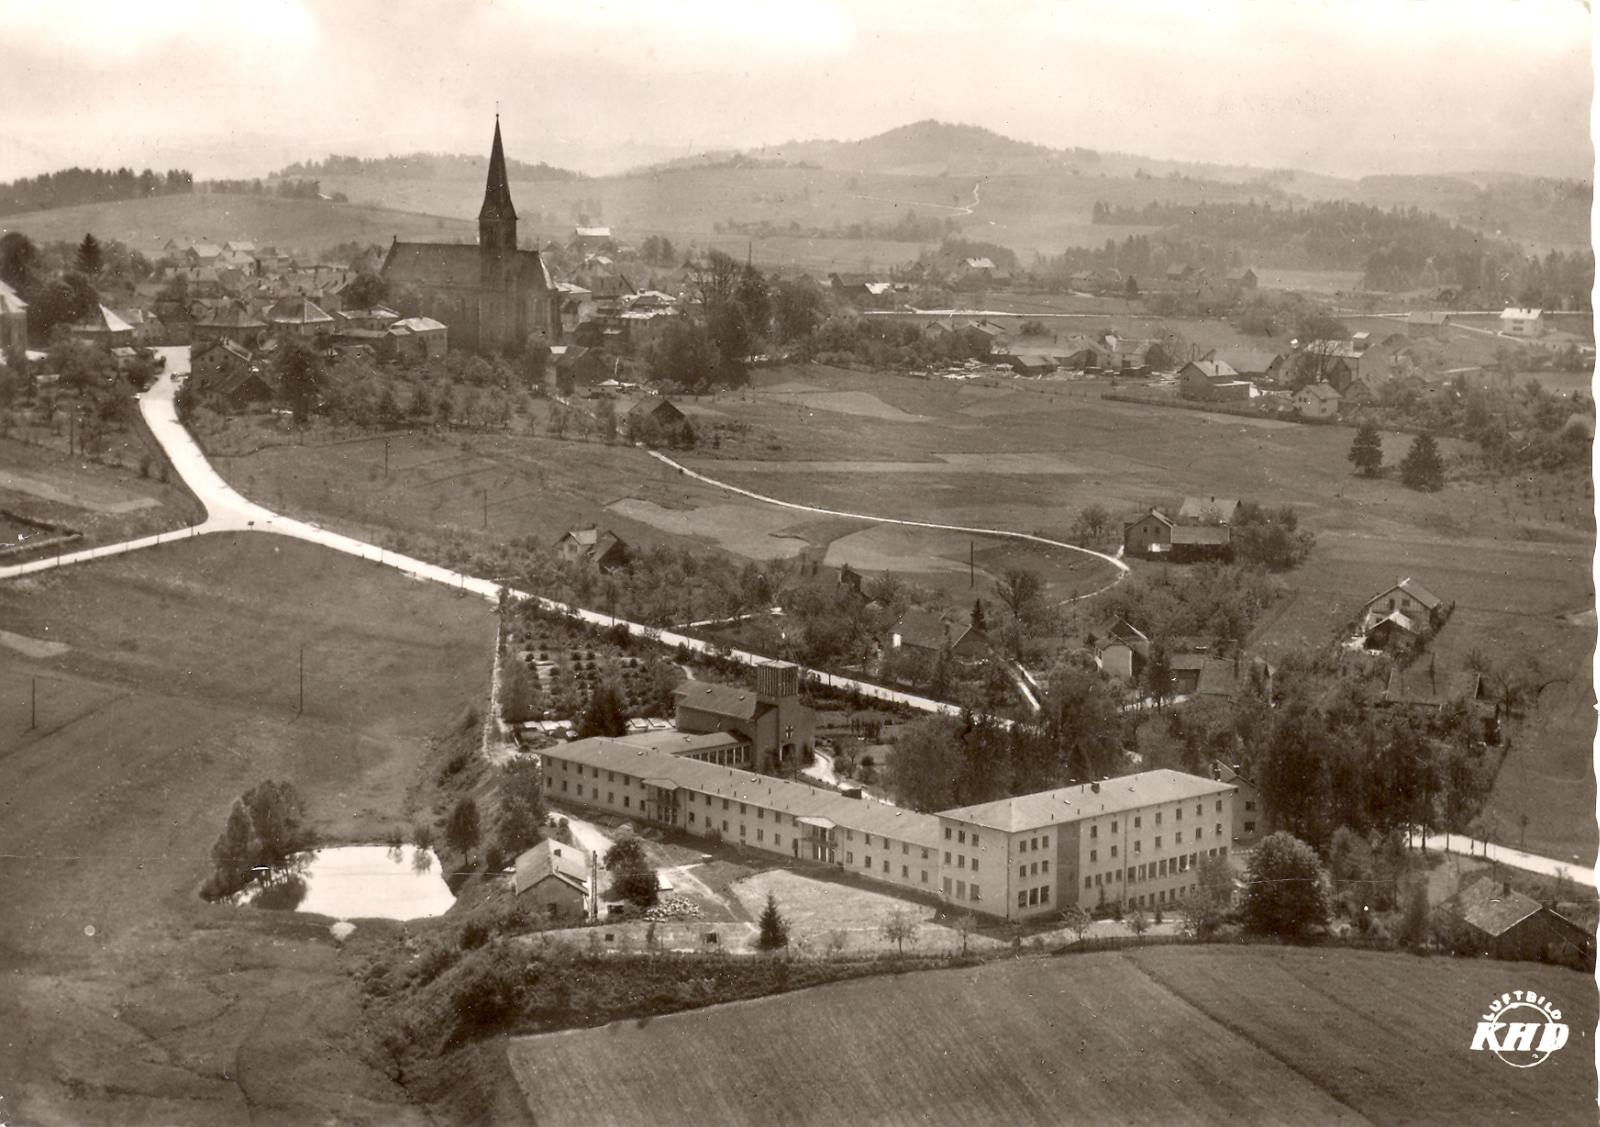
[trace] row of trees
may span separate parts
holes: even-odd
[[[1436,492],[1444,487],[1444,462],[1436,441],[1431,434],[1424,433],[1415,437],[1399,468],[1402,482],[1410,488],[1426,492]],[[1378,477],[1382,472],[1384,456],[1382,436],[1376,424],[1368,420],[1358,428],[1347,457],[1363,477]]]
[[[74,166],[68,169],[20,179],[0,185],[0,214],[5,214],[173,194],[186,194],[194,191],[194,177],[188,170],[172,169],[162,173],[147,169],[137,173],[128,168],[108,169],[87,169]]]
[[[210,900],[234,894],[252,883],[268,883],[290,871],[295,857],[315,843],[307,823],[303,802],[294,787],[288,782],[266,780],[247,790],[232,806],[224,830],[212,848],[213,872],[201,891]]]

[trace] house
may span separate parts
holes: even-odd
[[[1170,558],[1175,562],[1195,562],[1208,559],[1225,560],[1232,556],[1232,529],[1225,525],[1214,525],[1177,523],[1171,528],[1170,543]]]
[[[584,921],[594,917],[596,891],[592,877],[593,867],[590,857],[583,849],[548,838],[516,857],[512,883],[518,905],[531,905],[541,919],[551,921],[561,920]]]
[[[336,325],[333,317],[303,295],[296,295],[279,301],[266,311],[264,319],[273,333],[309,337],[324,333],[331,333]]]
[[[1325,382],[1341,393],[1359,373],[1361,353],[1353,342],[1320,340],[1306,343],[1294,357],[1293,371],[1295,382],[1303,383]]]
[[[573,344],[552,349],[554,357],[553,369],[556,389],[561,394],[571,394],[577,387],[596,385],[607,377],[610,367],[600,349]]]
[[[570,530],[557,540],[555,547],[564,561],[589,563],[602,571],[611,571],[626,565],[630,555],[629,549],[625,542],[613,532],[592,527],[587,529]]]
[[[14,351],[25,351],[27,347],[27,305],[7,283],[0,281],[0,364],[4,364],[6,353]]]
[[[1379,699],[1380,704],[1427,712],[1439,712],[1450,706],[1465,703],[1483,715],[1492,715],[1492,708],[1487,699],[1481,674],[1475,671],[1437,672],[1432,654],[1406,668],[1392,667],[1385,687]]]
[[[754,768],[763,772],[810,764],[814,746],[815,713],[800,701],[800,667],[788,662],[772,661],[757,666],[754,690],[739,686],[687,680],[674,689],[676,729],[685,733],[735,732],[749,744]]]
[[[1588,972],[1593,970],[1595,943],[1593,934],[1530,897],[1491,877],[1482,877],[1436,908],[1434,919],[1445,946],[1453,952],[1506,960],[1543,961],[1572,966]]]
[[[218,309],[209,312],[191,324],[191,338],[196,344],[220,340],[230,340],[246,348],[253,348],[267,331],[266,322],[254,316],[243,302],[229,301]]]
[[[1168,267],[1164,275],[1167,282],[1171,284],[1183,283],[1196,279],[1201,272],[1191,265],[1186,263],[1178,263]]]
[[[1243,848],[1253,845],[1264,828],[1263,809],[1258,785],[1242,772],[1240,765],[1212,761],[1212,778],[1233,786],[1233,842]]]
[[[1501,333],[1505,335],[1532,337],[1543,335],[1547,325],[1542,309],[1515,307],[1508,307],[1500,314]]]
[[[1450,323],[1452,314],[1446,312],[1424,311],[1413,311],[1406,316],[1406,333],[1412,339],[1441,337]]]
[[[1188,496],[1183,499],[1177,515],[1177,521],[1181,523],[1229,525],[1236,519],[1242,505],[1237,498],[1210,496]]]
[[[1294,394],[1294,403],[1300,415],[1307,418],[1323,419],[1335,417],[1339,410],[1341,395],[1328,384],[1320,382],[1306,385]]]
[[[1240,348],[1214,350],[1203,359],[1215,360],[1231,368],[1239,379],[1254,381],[1273,378],[1282,361],[1282,354],[1271,351]]]
[[[586,255],[614,250],[615,246],[612,232],[609,226],[598,225],[576,226],[568,245],[575,250]]]
[[[947,649],[952,656],[960,660],[975,661],[987,657],[989,650],[987,639],[983,632],[967,623],[954,630],[938,615],[920,608],[912,607],[907,610],[890,630],[887,649],[912,651],[929,658],[936,657]]]
[[[399,320],[390,325],[391,329],[404,329],[409,335],[409,343],[415,355],[430,359],[444,356],[448,351],[448,330],[446,324],[428,317],[419,316]]]
[[[1097,660],[1103,672],[1126,683],[1137,683],[1150,654],[1150,645],[1147,635],[1118,616],[1106,630],[1097,647]]]
[[[1153,508],[1130,521],[1124,522],[1124,550],[1127,555],[1146,556],[1159,555],[1171,550],[1171,534],[1174,522],[1159,511]]]
[[[106,305],[99,304],[84,319],[68,326],[68,332],[75,339],[107,348],[125,347],[133,345],[134,329]]]
[[[1258,287],[1258,276],[1251,268],[1243,267],[1228,272],[1224,278],[1226,284],[1234,288],[1254,290]]]
[[[1249,399],[1250,384],[1246,381],[1240,381],[1237,373],[1228,363],[1218,360],[1198,360],[1188,362],[1178,372],[1179,393],[1185,398],[1196,400]],[[1242,387],[1243,395],[1235,390]]]
[[[1373,624],[1397,612],[1421,624],[1425,631],[1430,632],[1441,626],[1450,609],[1439,597],[1413,579],[1407,577],[1368,600],[1363,611],[1363,630],[1370,628]]]
[[[1173,675],[1173,690],[1176,695],[1225,698],[1231,699],[1248,690],[1270,698],[1275,668],[1259,656],[1246,659],[1237,654],[1227,660],[1203,654],[1177,654],[1170,658]]]
[[[198,242],[190,245],[183,250],[181,260],[188,266],[215,266],[222,255],[222,248],[216,244],[204,242]]]
[[[630,436],[653,430],[664,435],[693,429],[688,417],[670,400],[660,396],[649,396],[642,399],[631,408],[625,417],[626,428]]]
[[[1056,364],[1050,357],[1037,355],[1027,355],[1025,356],[1013,356],[1009,361],[1009,365],[1017,375],[1039,377],[1051,374],[1056,370]]]

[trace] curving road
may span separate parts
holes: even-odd
[[[881,516],[827,508],[782,500],[733,485],[696,471],[657,451],[646,450],[651,456],[683,474],[701,482],[763,503],[802,512],[860,520],[865,522],[889,524],[943,531],[950,531],[1030,542],[1080,553],[1102,560],[1116,568],[1116,577],[1109,583],[1091,592],[1068,599],[1064,603],[1090,598],[1117,584],[1130,572],[1129,566],[1116,556],[1034,534],[1001,529],[959,525]]]

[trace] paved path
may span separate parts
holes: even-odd
[[[698,481],[763,503],[798,511],[878,523],[987,536],[1035,543],[1080,553],[1102,560],[1115,568],[1117,573],[1111,583],[1090,592],[1064,601],[1070,602],[1088,598],[1100,593],[1121,581],[1130,571],[1129,566],[1116,556],[1034,534],[1003,529],[959,525],[882,516],[828,508],[783,500],[730,484],[694,470],[657,451],[646,450],[652,457]]]
[[[1433,835],[1426,838],[1427,849],[1459,855],[1479,857],[1515,868],[1551,877],[1566,876],[1578,885],[1595,887],[1595,870],[1574,861],[1563,861],[1469,838],[1461,833],[1448,836],[1448,849],[1445,835]]]

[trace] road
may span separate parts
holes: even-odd
[[[497,604],[503,592],[513,598],[534,600],[547,610],[565,613],[582,622],[601,627],[622,626],[632,635],[698,653],[716,653],[751,667],[771,661],[771,657],[717,646],[699,639],[566,604],[394,552],[272,511],[242,496],[216,473],[191,435],[177,418],[175,398],[180,378],[189,373],[189,348],[158,348],[168,361],[162,375],[139,399],[141,413],[181,478],[206,510],[206,519],[191,528],[0,568],[0,581],[215,532],[256,531],[292,537],[402,571],[408,576],[445,585]],[[930,713],[958,716],[961,710],[957,705],[802,666],[803,673],[816,683]]]
[[[1489,844],[1471,839],[1461,834],[1453,834],[1447,839],[1445,835],[1433,835],[1426,838],[1427,849],[1459,855],[1480,857],[1511,867],[1552,877],[1565,876],[1580,886],[1595,887],[1595,870],[1591,867],[1586,867],[1575,861],[1565,862],[1495,844]]]

